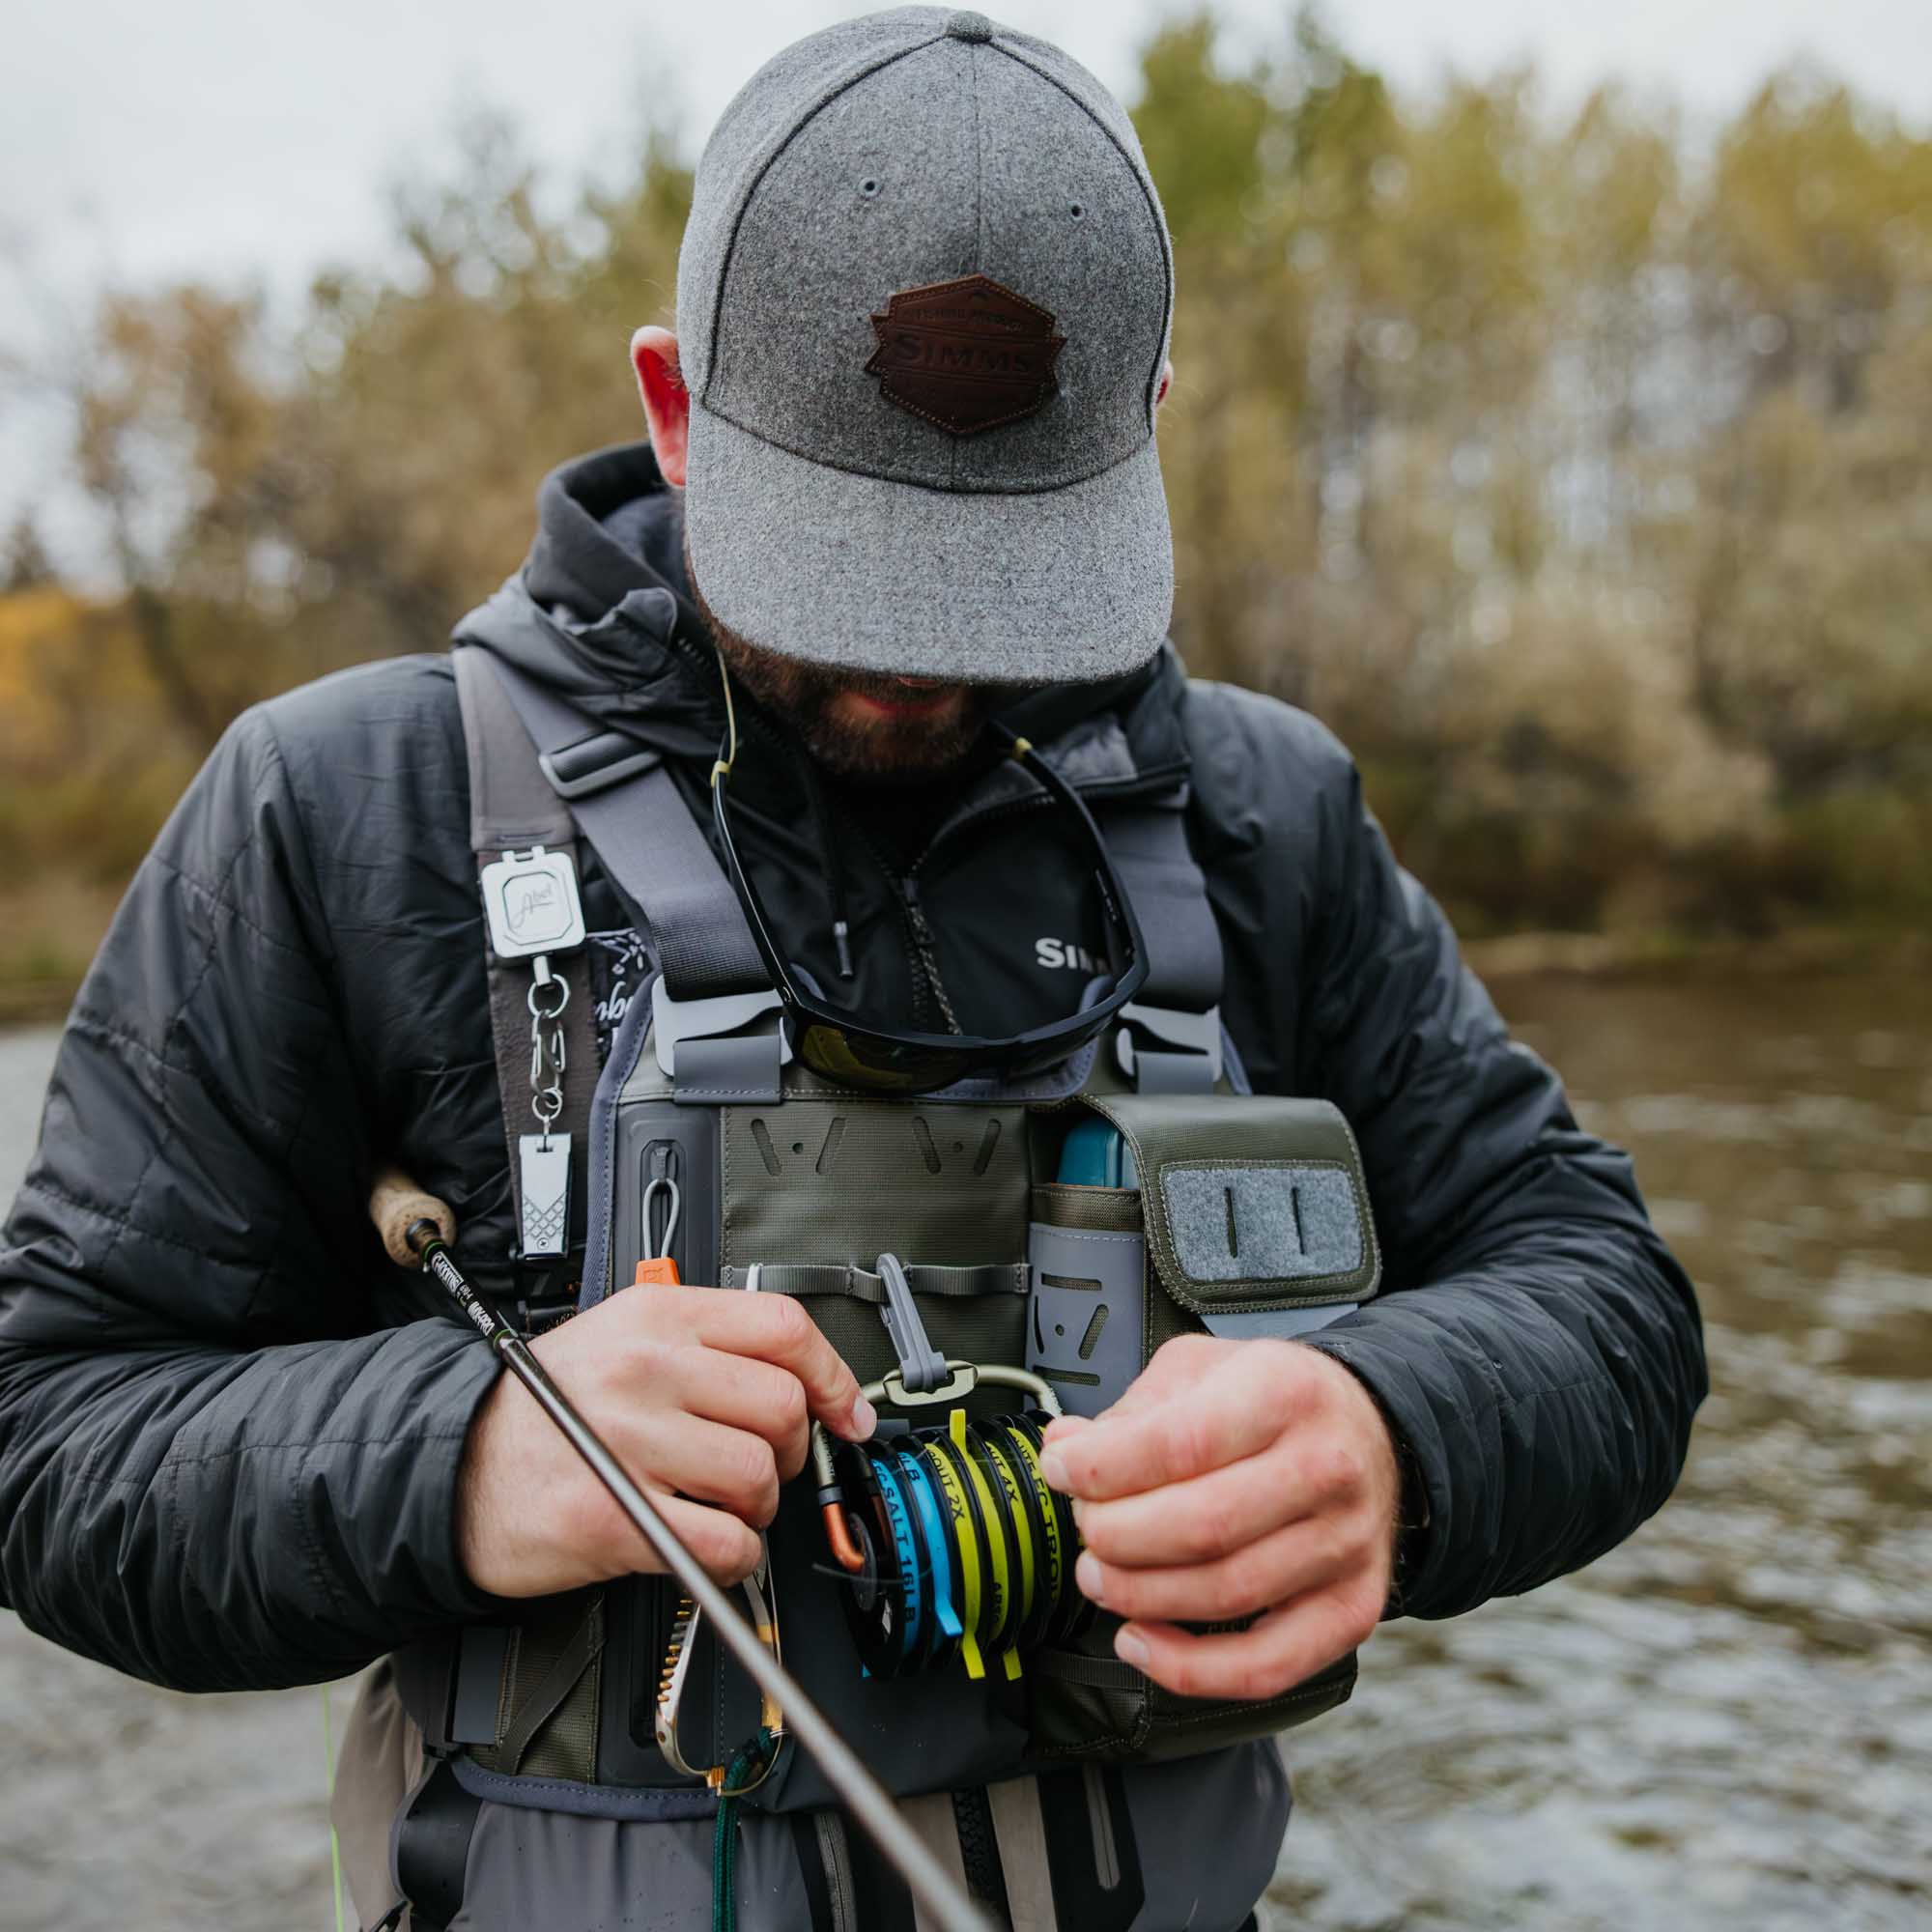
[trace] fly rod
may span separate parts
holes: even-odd
[[[393,1167],[377,1176],[369,1210],[388,1255],[401,1266],[416,1266],[433,1277],[589,1466],[761,1691],[782,1710],[788,1729],[810,1753],[827,1782],[894,1867],[940,1932],[994,1932],[992,1924],[904,1820],[890,1797],[776,1656],[761,1642],[724,1591],[696,1560],[647,1495],[556,1385],[521,1336],[467,1282],[448,1251],[455,1230],[453,1211]]]

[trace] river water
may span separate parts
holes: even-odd
[[[1272,1927],[1351,1932],[1522,1926],[1576,1932],[1920,1928],[1932,1923],[1932,998],[1917,980],[1838,977],[1706,981],[1521,980],[1497,989],[1522,1037],[1565,1070],[1584,1121],[1633,1148],[1656,1216],[1701,1286],[1716,1383],[1679,1496],[1630,1543],[1584,1574],[1444,1626],[1390,1625],[1370,1646],[1353,1704],[1289,1740],[1299,1804],[1268,1909]],[[274,1932],[330,1925],[320,1692],[190,1700],[153,1690],[50,1648],[0,1614],[0,1929]],[[47,1033],[0,1037],[0,1199],[24,1164],[52,1041]]]

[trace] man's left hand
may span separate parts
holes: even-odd
[[[1163,1346],[1119,1402],[1097,1418],[1064,1418],[1045,1432],[1047,1480],[1071,1495],[1085,1545],[1076,1575],[1085,1595],[1127,1620],[1115,1639],[1122,1658],[1177,1693],[1255,1701],[1277,1695],[1366,1641],[1381,1617],[1390,1587],[1400,1491],[1390,1431],[1365,1386],[1331,1357],[1296,1342],[1184,1336]],[[1195,1634],[1176,1622],[1219,1622],[1254,1616],[1240,1633]]]

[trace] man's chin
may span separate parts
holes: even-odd
[[[905,680],[886,674],[840,670],[794,659],[754,644],[731,632],[711,612],[694,580],[693,591],[729,670],[774,717],[788,724],[818,762],[836,774],[883,781],[913,781],[941,775],[965,759],[995,705],[992,688]]]
[[[940,775],[963,760],[979,737],[982,722],[978,706],[963,700],[937,716],[895,716],[843,700],[823,707],[804,724],[802,734],[811,754],[828,769],[844,776],[886,781],[914,781]]]

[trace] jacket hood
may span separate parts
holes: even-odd
[[[723,736],[724,717],[712,649],[684,570],[683,494],[665,483],[647,442],[608,448],[566,464],[547,476],[538,492],[538,531],[523,569],[455,628],[455,642],[482,645],[554,691],[586,714],[675,758],[711,760]],[[1020,696],[1002,716],[1077,782],[1112,784],[1185,769],[1186,752],[1179,711],[1185,677],[1170,644],[1143,668],[1109,682],[1046,686]]]

